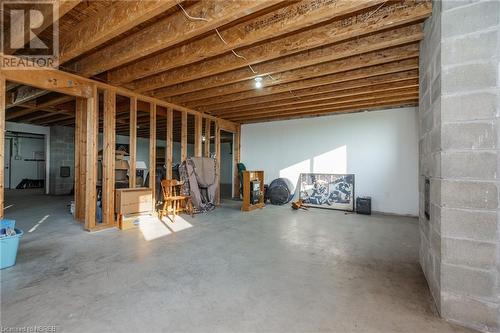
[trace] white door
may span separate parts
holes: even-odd
[[[5,141],[4,154],[4,188],[9,190],[10,186],[10,173],[11,169],[10,167],[11,147],[11,141],[10,137],[8,140],[6,137]]]

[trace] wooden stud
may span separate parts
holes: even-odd
[[[85,202],[86,188],[86,155],[87,157],[86,148],[86,138],[87,100],[84,98],[76,97],[75,118],[75,189],[74,193],[75,209],[75,219],[83,223],[85,219],[85,208],[86,200]]]
[[[195,120],[194,137],[195,135],[194,142],[194,154],[197,158],[202,156],[202,146],[203,142],[202,141],[202,127],[203,119],[201,115],[197,115],[195,116]]]
[[[156,143],[157,139],[156,134],[156,128],[157,106],[155,103],[150,103],[150,122],[149,155],[149,187],[152,191],[153,195],[153,212],[155,207],[156,202],[155,198],[156,174]]]
[[[181,162],[186,160],[187,158],[187,114],[184,110],[180,113],[182,114],[181,125]]]
[[[130,115],[129,138],[129,188],[136,188],[136,167],[137,155],[136,157],[137,149],[137,97],[134,96],[130,98]]]
[[[239,190],[240,188],[240,183],[237,164],[240,163],[240,151],[241,135],[241,131],[239,127],[237,133],[233,133],[233,188],[233,198],[239,198],[240,196]]]
[[[221,139],[219,123],[217,120],[215,123],[215,143],[216,165],[216,171],[218,178],[218,183],[215,196],[216,198],[216,205],[220,205],[220,174],[221,150]]]
[[[204,152],[204,156],[206,157],[210,157],[210,148],[211,124],[211,120],[207,118],[205,118],[205,133]]]
[[[173,152],[173,109],[168,107],[167,111],[167,115],[166,128],[167,132],[166,143],[166,178],[168,179],[172,179]]]
[[[5,123],[6,101],[6,81],[4,76],[0,72],[0,218],[4,218],[4,190],[5,190],[4,186],[5,154],[4,150],[5,144]]]
[[[90,231],[96,228],[96,192],[97,170],[97,153],[99,109],[98,106],[98,94],[97,87],[94,86],[92,96],[93,97],[87,98],[86,109],[87,119],[86,134],[86,149],[87,153],[86,164],[85,211],[85,229]]]
[[[114,215],[115,209],[114,205],[115,183],[115,155],[116,143],[115,124],[116,96],[114,90],[104,90],[104,108],[103,131],[103,145],[102,168],[102,223],[108,225],[114,225],[116,220]]]

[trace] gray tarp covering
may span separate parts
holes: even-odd
[[[185,184],[183,190],[183,194],[190,195],[194,208],[195,212],[204,212],[209,211],[215,208],[215,197],[218,181],[218,175],[216,171],[216,160],[212,158],[202,157],[191,157],[183,161],[179,169],[181,179]]]

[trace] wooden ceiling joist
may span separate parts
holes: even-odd
[[[380,33],[375,35],[363,37],[342,43],[336,44],[281,58],[264,63],[255,65],[253,68],[262,77],[330,61],[346,58],[387,48],[413,43],[419,42],[423,36],[420,26],[418,25]],[[161,97],[168,97],[178,95],[252,79],[256,76],[247,67],[233,71],[227,72],[197,80],[179,84],[156,90],[150,95]]]
[[[297,2],[290,2],[288,6],[220,31],[221,38],[215,32],[203,38],[196,40],[181,47],[171,49],[109,73],[108,77],[111,82],[128,82],[177,67],[187,65],[204,59],[222,54],[243,47],[298,30],[302,29],[351,13],[382,4],[384,0],[304,0]],[[262,3],[269,3],[266,1],[256,1]]]
[[[12,120],[16,118],[21,117],[39,110],[42,110],[49,107],[67,102],[73,99],[73,97],[69,96],[61,96],[63,97],[56,98],[42,104],[34,106],[29,107],[25,109],[6,113],[6,120]]]
[[[267,87],[317,77],[349,71],[361,68],[394,62],[418,57],[419,53],[418,45],[413,44],[411,45],[393,48],[380,51],[376,51],[356,56],[315,65],[278,73],[270,77],[262,77],[263,86]],[[255,90],[255,80],[248,80],[243,82],[203,90],[195,92],[172,97],[168,99],[175,103],[182,103],[216,96],[227,95],[251,90]],[[163,97],[158,95],[153,95],[158,98]]]
[[[423,2],[412,6],[399,3],[387,5],[369,12],[371,16],[367,17],[366,13],[360,13],[353,19],[349,17],[281,38],[257,45],[239,49],[238,53],[246,58],[247,62],[241,60],[231,53],[179,68],[175,68],[160,74],[135,81],[129,88],[138,91],[143,92],[152,90],[182,82],[194,80],[232,70],[242,68],[247,71],[243,77],[253,74],[246,64],[252,65],[258,74],[266,74],[270,69],[260,68],[259,63],[330,44],[339,42],[387,29],[420,22],[431,13],[430,3]]]
[[[418,104],[418,96],[416,97],[398,97],[391,99],[384,98],[382,99],[374,99],[360,103],[356,103],[335,107],[330,107],[314,109],[304,111],[304,110],[285,112],[278,115],[256,115],[237,118],[233,120],[242,123],[259,122],[280,119],[289,119],[307,117],[311,117],[349,112],[358,112],[373,109],[377,107],[400,107],[414,105]]]
[[[264,106],[296,101],[306,98],[311,98],[317,95],[327,94],[339,91],[355,89],[366,87],[370,87],[385,84],[404,84],[409,81],[418,81],[418,70],[409,70],[411,71],[402,72],[355,80],[338,83],[328,84],[321,86],[296,90],[292,94],[288,91],[286,92],[240,100],[224,103],[210,105],[203,107],[197,107],[204,112],[215,113],[229,109],[242,109],[251,106]]]
[[[104,43],[138,25],[146,21],[177,4],[176,0],[151,0],[149,1],[120,1],[81,24],[60,43],[60,62],[64,63]]]
[[[239,119],[248,116],[258,116],[279,114],[280,115],[289,112],[305,112],[309,110],[321,110],[327,108],[341,106],[346,104],[361,103],[375,99],[388,99],[400,97],[406,97],[404,98],[413,97],[418,98],[418,88],[412,87],[408,88],[389,90],[384,92],[368,93],[358,95],[343,97],[338,97],[316,102],[310,102],[295,106],[292,105],[273,107],[267,109],[243,111],[241,112],[236,111],[224,115],[225,118],[230,119]]]
[[[410,89],[414,89],[418,90],[419,83],[418,78],[410,80],[402,81],[392,83],[376,85],[352,89],[343,90],[320,94],[307,96],[299,98],[294,97],[284,100],[279,100],[269,103],[264,103],[252,105],[244,107],[221,110],[211,113],[214,115],[225,117],[233,114],[263,110],[272,110],[273,108],[286,107],[295,107],[299,108],[303,105],[318,105],[322,102],[343,97],[359,96],[363,97],[370,94],[379,93],[383,93],[391,91],[396,91],[401,92]]]
[[[418,58],[411,59],[380,65],[362,68],[337,74],[331,74],[323,76],[290,83],[266,87],[223,96],[217,96],[184,104],[194,108],[203,105],[207,105],[230,102],[245,99],[264,96],[273,94],[286,92],[293,95],[290,91],[294,91],[300,89],[310,88],[330,84],[372,77],[394,73],[418,69]]]
[[[74,66],[74,70],[84,75],[94,75],[154,53],[226,24],[242,16],[250,14],[284,0],[256,1],[224,0],[211,0],[198,3],[186,9],[193,15],[197,17],[211,17],[208,21],[187,19],[182,11],[178,11],[174,14],[150,26],[80,60]],[[136,75],[127,67],[115,74],[109,73],[108,80],[113,83],[120,83],[127,79],[124,74],[122,78],[120,73],[131,75]]]

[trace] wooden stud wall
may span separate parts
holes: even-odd
[[[173,153],[173,109],[168,107],[167,112],[167,128],[166,151],[166,178],[171,180],[172,176]]]
[[[87,98],[86,119],[86,150],[87,154],[86,163],[86,177],[85,200],[85,229],[91,231],[96,228],[96,193],[97,171],[97,154],[98,132],[98,93],[97,88],[95,85],[92,90],[92,97]]]
[[[210,119],[206,119],[205,124],[205,140],[204,144],[205,148],[204,151],[204,156],[206,157],[210,157],[210,143],[211,125],[211,121]]]
[[[75,208],[75,219],[81,222],[85,221],[85,214],[86,172],[86,125],[86,114],[87,102],[86,98],[76,97],[75,119],[75,188],[74,194]]]
[[[238,173],[238,169],[237,165],[240,161],[240,147],[241,137],[240,132],[238,129],[237,133],[233,133],[233,188],[233,197],[235,198],[239,198],[240,196],[239,192],[240,186],[240,182]]]
[[[153,195],[153,209],[154,211],[155,203],[156,167],[156,127],[157,105],[154,103],[150,103],[150,138],[149,149],[149,187],[152,191]]]
[[[203,156],[202,155],[202,127],[203,119],[201,115],[196,115],[195,118],[195,128],[194,133],[195,137],[194,150],[194,156],[199,157]]]
[[[136,188],[136,162],[137,140],[137,97],[134,96],[130,98],[130,119],[129,142],[129,188]]]
[[[187,113],[183,111],[180,113],[182,114],[181,125],[181,161],[184,161],[187,157]]]
[[[221,155],[221,142],[220,129],[219,122],[215,122],[215,145],[216,163],[216,167],[218,178],[218,184],[216,192],[216,204],[220,206],[220,173],[221,167],[220,169]]]
[[[105,90],[104,95],[104,111],[103,134],[103,150],[102,163],[103,167],[102,174],[102,210],[103,208],[102,221],[103,225],[115,225],[114,211],[115,213],[114,201],[115,177],[115,150],[116,144],[115,125],[116,103],[116,96],[114,91],[109,90]]]

